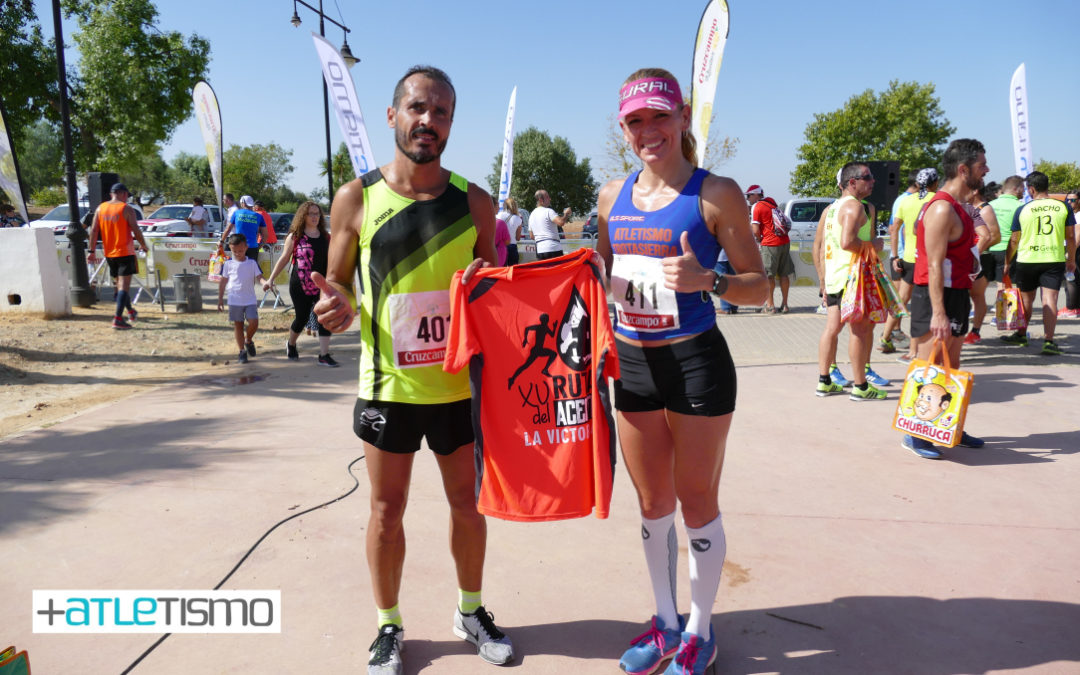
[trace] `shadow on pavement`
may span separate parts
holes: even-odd
[[[1076,627],[1080,625],[1080,605],[1046,601],[967,598],[940,601],[923,597],[858,596],[838,598],[829,603],[723,613],[713,617],[720,651],[716,672],[742,674],[767,672],[790,673],[918,673],[922,675],[942,675],[1025,668],[1056,661],[1080,661],[1080,640],[1076,640]]]
[[[0,484],[7,484],[0,492],[0,532],[32,524],[39,526],[80,511],[90,502],[101,498],[102,486],[80,484],[89,481],[132,481],[149,474],[148,480],[161,478],[162,474],[197,469],[227,457],[243,455],[243,450],[206,446],[205,438],[224,437],[235,431],[235,421],[200,417],[197,423],[184,419],[110,427],[106,430],[69,432],[60,427],[41,430],[5,440],[4,450],[0,455]]]
[[[980,372],[976,369],[978,364],[965,360],[962,364],[961,369],[975,372],[975,383],[972,392],[972,403],[990,402],[997,403],[1011,401],[1021,396],[1037,394],[1047,390],[1074,388],[1074,384],[1063,381],[1060,377],[1044,371],[1037,371],[1001,373]],[[991,363],[983,365],[1000,365]]]

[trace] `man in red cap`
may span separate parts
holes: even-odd
[[[773,298],[776,285],[779,280],[782,301],[779,312],[788,313],[788,296],[791,278],[795,271],[794,265],[790,253],[790,239],[787,233],[790,226],[785,227],[785,220],[776,203],[771,197],[764,197],[763,190],[759,184],[748,187],[745,195],[751,207],[751,224],[755,239],[761,244],[761,255],[769,281],[769,295],[762,312],[770,314],[777,312]]]

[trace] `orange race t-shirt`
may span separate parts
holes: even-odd
[[[124,216],[125,203],[111,201],[100,204],[97,209],[97,221],[100,237],[103,245],[105,258],[113,258],[131,256],[135,253],[133,236],[128,223]]]
[[[607,377],[619,377],[617,354],[599,269],[591,262],[592,249],[585,248],[558,258],[515,266],[482,269],[464,286],[458,271],[451,283],[451,324],[443,368],[451,373],[470,366],[477,465],[477,508],[483,514],[514,521],[543,521],[582,517],[594,512],[599,519],[608,517],[616,453]]]

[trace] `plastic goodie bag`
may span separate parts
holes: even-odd
[[[223,248],[219,246],[217,250],[211,257],[208,272],[207,282],[220,282],[222,269],[226,258],[224,254]]]
[[[910,363],[899,398],[893,426],[897,430],[945,447],[955,447],[961,439],[973,382],[973,373],[952,369],[947,352],[941,340],[934,343],[928,360],[915,359]],[[942,356],[944,366],[935,364],[939,352]]]
[[[995,304],[995,325],[998,330],[1017,331],[1025,329],[1028,325],[1023,309],[1021,294],[1018,288],[1012,286],[1010,278],[1007,273],[1003,279],[1003,288],[998,291]]]

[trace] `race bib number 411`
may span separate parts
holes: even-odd
[[[441,364],[445,354],[447,335],[450,324],[450,305],[449,290],[432,291],[392,295],[388,300],[395,364],[397,368],[410,368]]]
[[[676,295],[674,291],[665,287],[661,259],[636,255],[618,255],[614,255],[611,278],[612,296],[616,303],[616,312],[619,323],[638,332],[657,332],[680,327]]]

